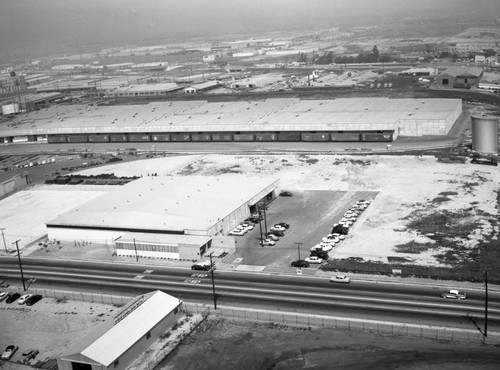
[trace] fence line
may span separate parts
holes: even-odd
[[[436,326],[352,318],[281,311],[274,311],[241,307],[219,306],[216,311],[210,305],[183,302],[185,312],[206,316],[211,314],[224,317],[272,323],[276,324],[330,328],[345,330],[354,330],[375,333],[380,333],[432,339],[466,342],[483,342],[483,335],[476,329],[465,329]],[[58,290],[30,288],[27,292],[22,292],[20,288],[9,287],[9,292],[40,294],[45,297],[114,305],[123,306],[133,298],[132,296],[122,296],[84,292],[64,291]],[[500,332],[490,332],[485,340],[485,344],[500,344]]]
[[[184,302],[186,309],[194,313],[207,314],[207,313],[229,318],[235,318],[253,321],[267,322],[276,324],[312,327],[333,328],[343,330],[351,330],[382,334],[401,335],[409,337],[415,337],[439,340],[482,343],[484,338],[480,332],[476,329],[465,329],[436,326],[373,320],[320,315],[278,311],[272,311],[248,308],[219,306],[216,311],[210,306]],[[490,332],[485,341],[486,344],[500,344],[500,332]]]

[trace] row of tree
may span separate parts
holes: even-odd
[[[370,53],[360,53],[356,56],[337,56],[336,58],[332,51],[324,52],[321,56],[317,51],[313,52],[312,59],[312,64],[322,65],[326,65],[334,63],[338,64],[359,63],[366,63],[389,62],[392,60],[388,54],[380,54],[376,45],[375,45]],[[299,53],[298,63],[308,63],[307,54],[303,53]]]

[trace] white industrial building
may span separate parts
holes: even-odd
[[[278,180],[262,178],[227,175],[218,177],[193,176],[185,177],[155,176],[142,178],[92,200],[60,216],[46,224],[49,239],[73,243],[82,241],[115,246],[116,255],[156,258],[167,258],[191,260],[198,260],[213,246],[216,250],[231,252],[234,248],[234,238],[226,235],[253,212],[257,203],[263,200],[269,201],[276,197],[278,190]]]
[[[127,304],[113,317],[98,327],[88,335],[71,346],[57,361],[58,370],[117,370],[126,369],[141,354],[157,340],[159,336],[168,331],[184,314],[181,300],[160,291],[156,291],[136,297]]]

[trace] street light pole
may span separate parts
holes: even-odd
[[[18,246],[18,242],[21,240],[19,239],[14,242],[13,241],[13,245],[15,243],[16,244],[17,252],[19,263],[19,264],[21,275],[23,287],[23,291],[26,291],[26,289],[24,277],[20,255],[19,247]]]
[[[300,257],[300,246],[304,243],[300,242],[296,242],[293,244],[296,244],[298,249],[298,260],[302,259]]]
[[[136,243],[135,238],[133,238],[134,247],[136,258],[136,262],[138,262],[138,257]]]
[[[7,249],[5,240],[4,233],[5,228],[0,228],[2,235],[2,237],[4,245],[5,250],[8,254],[8,249]]]
[[[209,256],[210,256],[210,264],[211,270],[210,268],[211,273],[212,289],[213,293],[214,309],[217,310],[217,298],[215,290],[214,271],[215,268],[214,268],[212,260],[212,256],[213,252],[211,252]]]
[[[487,332],[488,316],[488,285],[487,274],[487,270],[485,270],[485,314],[484,312],[485,316],[484,334],[484,338],[488,337],[487,336]]]

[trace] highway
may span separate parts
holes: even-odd
[[[363,280],[354,280],[347,284],[330,283],[327,278],[287,275],[274,275],[258,273],[246,273],[216,269],[214,273],[215,287],[218,305],[247,307],[338,316],[445,326],[467,329],[474,328],[465,315],[473,316],[480,324],[484,320],[484,291],[468,290],[466,300],[447,300],[440,297],[443,288],[425,285],[413,285]],[[25,279],[36,278],[31,288],[68,290],[132,296],[159,289],[187,301],[213,304],[212,284],[209,272],[179,268],[109,263],[38,259],[24,257],[22,262]],[[1,279],[22,286],[17,259],[12,257],[0,257]],[[493,331],[500,331],[500,292],[489,291],[488,328]]]

